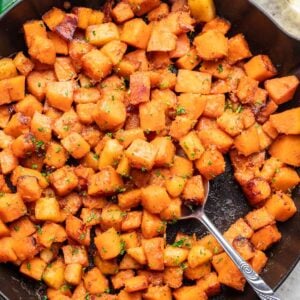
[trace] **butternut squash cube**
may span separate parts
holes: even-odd
[[[86,30],[86,39],[93,45],[98,46],[102,46],[114,40],[118,40],[119,38],[119,32],[118,27],[114,24],[115,23],[110,22],[106,23],[95,25],[88,26]]]
[[[1,59],[0,60],[0,80],[1,80],[17,76],[17,70],[15,65],[13,59],[9,58],[3,58]]]
[[[147,47],[148,41],[150,37],[151,29],[141,18],[136,18],[129,21],[125,22],[121,33],[120,40],[130,45],[131,46],[141,49],[146,49]]]
[[[122,59],[127,49],[127,44],[122,42],[118,40],[114,40],[107,43],[107,44],[102,47],[101,51],[108,57],[109,57],[113,64],[113,65],[117,65]]]
[[[48,145],[44,161],[44,163],[48,165],[49,166],[56,168],[60,168],[64,166],[68,158],[68,154],[66,150],[58,143],[54,142],[50,142]]]
[[[37,200],[35,208],[35,217],[39,220],[48,221],[59,222],[61,218],[60,208],[58,202],[55,198],[45,197],[46,198],[41,198]]]
[[[294,202],[291,197],[281,192],[277,192],[271,196],[265,203],[265,207],[270,214],[278,221],[283,222],[287,220],[293,216],[296,213],[297,209]]]
[[[64,277],[67,283],[71,284],[72,285],[79,285],[81,281],[82,271],[82,265],[77,263],[73,263],[73,264],[67,264],[64,273]]]
[[[257,209],[250,212],[245,216],[245,220],[254,231],[255,231],[261,228],[270,224],[274,223],[274,219],[273,215],[269,213],[267,209],[264,207]]]
[[[129,160],[131,166],[137,168],[144,168],[148,170],[152,169],[153,166],[155,161],[156,152],[155,147],[151,144],[145,141],[140,139],[135,139],[132,143],[127,149],[125,153]]]
[[[152,214],[146,210],[145,211],[144,209],[142,218],[141,229],[143,237],[148,238],[153,238],[158,236],[164,234],[166,228],[166,224],[159,218],[159,216]]]
[[[190,93],[209,94],[211,89],[211,78],[212,78],[210,74],[200,72],[181,69],[178,72],[177,78],[177,82],[175,87],[175,91],[177,92]]]
[[[32,202],[36,201],[41,197],[42,191],[37,178],[33,176],[22,176],[18,178],[17,183],[17,190],[20,195],[25,202]]]
[[[164,129],[165,129],[165,113],[164,108],[158,103],[154,102],[150,102],[144,103],[139,105],[139,112],[140,124],[141,128],[145,131],[154,131],[158,132]]]
[[[111,228],[106,231],[102,233],[95,237],[95,244],[97,248],[102,259],[107,260],[117,257],[120,253],[122,249],[121,239],[117,232],[114,228]]]
[[[41,229],[38,230],[38,235],[37,235],[39,243],[45,247],[50,248],[53,243],[60,243],[64,242],[67,238],[67,234],[63,226],[59,225],[55,223],[50,222],[44,224]]]
[[[46,38],[47,36],[46,28],[43,22],[44,21],[38,20],[31,20],[33,21],[29,21],[24,24],[23,23],[23,28],[25,36],[27,47],[30,47],[33,39],[34,39],[34,37],[38,36]]]
[[[72,9],[72,12],[77,15],[78,19],[77,27],[81,29],[87,29],[87,28],[89,24],[89,20],[91,16],[93,11],[91,8],[85,7],[76,7]]]
[[[101,130],[109,130],[113,131],[117,130],[122,127],[126,119],[126,109],[124,104],[121,100],[101,99],[97,104],[95,109],[92,113],[94,121],[95,121]]]
[[[82,56],[82,65],[85,72],[87,76],[96,81],[100,81],[108,75],[109,75],[112,69],[112,63],[110,59],[103,53],[100,50],[94,49],[87,53]]]
[[[151,270],[162,271],[164,268],[164,239],[162,238],[157,238],[159,237],[155,238],[142,240],[142,246],[144,250],[148,263],[148,265]]]
[[[207,274],[197,281],[197,286],[198,286],[210,297],[217,295],[221,292],[221,287],[217,274],[214,272],[210,272],[212,273]]]
[[[54,45],[54,44],[51,40],[46,37],[34,36],[31,42],[28,52],[31,57],[39,61],[40,63],[45,64],[52,65],[55,63],[56,57],[56,51]]]
[[[195,160],[200,158],[202,154],[205,150],[200,140],[195,131],[192,131],[190,132],[179,140],[179,143],[182,148],[190,160]]]
[[[230,64],[234,64],[239,61],[248,58],[252,56],[252,54],[249,48],[249,46],[243,34],[237,34],[228,40],[228,60]],[[247,69],[246,71],[247,75],[248,76],[256,80],[261,81],[255,77],[257,76],[251,76],[247,73]],[[250,63],[248,61],[244,66],[245,70],[246,68],[246,64]]]
[[[275,224],[273,225],[269,225],[255,232],[251,238],[251,241],[255,248],[263,251],[267,249],[273,244],[277,242],[281,239],[281,234],[278,230]]]
[[[134,17],[134,14],[132,10],[130,5],[128,3],[120,2],[113,8],[112,12],[112,16],[117,23],[122,23]]]
[[[297,77],[293,75],[289,76],[266,80],[264,84],[267,91],[271,99],[277,104],[281,104],[291,100],[292,99],[299,84],[299,81]]]
[[[247,156],[256,152],[259,152],[260,150],[259,140],[258,136],[257,129],[254,125],[248,129],[243,131],[240,135],[235,138],[234,143],[235,146],[239,153],[243,154],[243,155]]]
[[[227,56],[228,54],[228,40],[224,35],[224,34],[218,31],[214,30],[209,30],[197,36],[194,40],[194,44],[196,48],[197,52],[200,57],[201,58],[205,60],[214,60],[222,58]]]
[[[6,222],[11,222],[17,219],[26,214],[27,210],[27,209],[22,199],[18,193],[13,194],[5,193],[1,196],[0,207],[0,217],[3,222],[8,223]]]
[[[142,195],[141,193],[142,203],[143,207],[149,211],[150,213],[157,214],[159,213],[169,206],[171,200],[165,188],[158,186],[154,185],[150,185],[142,189]]]
[[[95,267],[86,273],[83,279],[84,280],[84,284],[88,292],[92,294],[104,293],[107,288],[109,287],[108,285],[108,281],[105,276],[101,273],[99,269]]]
[[[185,201],[186,199],[186,201],[198,204],[202,204],[204,197],[204,188],[202,179],[201,175],[196,175],[187,180],[186,184],[184,188],[182,196]]]
[[[104,168],[99,172],[89,177],[88,194],[93,196],[94,195],[110,195],[115,193],[120,189],[123,187],[123,183],[122,179],[111,166],[108,166]]]
[[[283,167],[275,170],[275,175],[273,176],[271,185],[273,189],[278,190],[285,192],[289,190],[290,189],[292,189],[299,184],[300,180],[299,176],[295,169],[294,169],[287,167]]]
[[[188,5],[191,11],[191,15],[199,22],[208,22],[214,19],[216,14],[216,11],[214,3],[212,0],[199,0],[201,1],[193,0],[188,0]],[[180,300],[176,298],[177,297],[174,297],[178,300]]]
[[[158,0],[130,0],[128,1],[135,15],[139,17],[155,8],[160,4],[160,1]]]
[[[170,139],[166,137],[156,137],[155,139],[151,141],[151,143],[156,149],[155,165],[158,166],[169,166],[173,163],[175,152],[175,147]]]
[[[63,139],[62,138],[61,142],[63,146],[71,155],[72,156],[77,159],[84,157],[90,150],[90,145],[85,141],[81,135],[75,132],[74,132],[69,135]]]
[[[144,72],[138,72],[131,75],[130,76],[130,103],[133,105],[139,104],[144,102],[148,102],[150,98],[150,91],[151,87],[150,78],[148,74]]]
[[[69,81],[65,82],[50,82],[47,84],[46,91],[46,97],[49,104],[53,107],[63,111],[66,112],[70,110],[72,105],[73,99],[73,92],[74,88],[73,83],[72,81]]]
[[[54,288],[54,289],[58,289],[63,285],[64,281],[64,274],[65,266],[62,260],[58,259],[47,266],[42,276],[44,278],[43,279],[48,286]]]
[[[47,266],[46,262],[45,262],[41,259],[37,257],[36,257],[22,263],[20,267],[20,272],[36,280],[42,280],[43,273],[45,269]]]
[[[174,297],[176,300],[195,299],[202,300],[206,300],[208,299],[205,293],[200,287],[196,285],[191,285],[193,286],[184,286],[177,289],[173,292]],[[190,3],[193,0],[189,0]]]
[[[65,12],[58,8],[54,7],[53,7],[42,16],[43,21],[45,22],[49,29],[53,31],[58,24],[61,23],[65,16]]]

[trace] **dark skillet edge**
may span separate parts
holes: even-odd
[[[38,292],[41,289],[37,286],[40,285],[32,280],[26,278],[16,271],[16,267],[4,266],[12,270],[7,274],[8,282],[5,294],[0,289],[0,297],[5,300],[24,299],[35,299],[40,298],[34,290],[33,292],[33,287],[36,286],[35,290]],[[247,3],[243,0],[235,0],[235,5],[239,6],[242,3],[248,7],[246,8],[250,10],[255,14],[263,14],[265,19],[265,23],[273,23],[273,31],[276,31],[279,38],[275,42],[279,43],[286,40],[289,40],[287,45],[283,44],[285,48],[293,48],[294,46],[294,51],[291,56],[288,56],[289,49],[285,49],[285,50],[282,56],[291,63],[296,61],[298,66],[300,62],[300,43],[292,39],[286,34],[281,31],[277,24],[267,19],[266,14],[258,9],[260,8],[252,4],[251,0]],[[294,269],[300,259],[300,253],[293,255],[288,269],[284,269],[282,274],[278,274],[279,278],[277,278],[276,283],[270,284],[275,290],[277,290]],[[249,286],[247,284],[246,291],[246,295],[237,293],[232,297],[226,298],[222,295],[213,299],[218,299],[222,300],[227,299],[239,299],[252,300],[257,297],[249,290]],[[300,215],[298,211],[297,215],[289,221],[283,224],[279,224],[279,228],[283,230],[283,244],[284,242],[284,236],[286,231],[291,231],[289,223],[295,223],[293,226],[299,221]],[[256,48],[256,44],[254,39],[253,44],[250,43],[251,49],[255,49],[254,54],[263,52],[270,55],[273,60],[276,54],[276,50],[275,53],[272,48],[268,52],[265,47],[260,48]],[[8,11],[0,14],[0,21],[12,10],[25,1],[23,0],[18,0],[10,6]],[[300,102],[300,93],[299,89],[297,93],[298,97],[298,100],[294,100],[283,107],[284,108],[289,108],[292,106],[299,106]],[[300,188],[298,187],[293,198],[294,199],[300,211]],[[270,261],[272,261],[273,257],[273,252],[277,252],[278,248],[280,248],[280,243],[267,252]],[[281,69],[279,65],[281,76],[289,73],[294,69],[290,68],[290,63],[286,63],[288,67]],[[230,10],[230,0],[215,0],[217,8],[220,1],[223,1],[223,9],[225,5],[229,6],[228,10]],[[239,24],[233,20],[233,33],[238,31]],[[268,272],[268,268],[262,273],[262,277],[266,279]],[[19,288],[18,292],[13,287],[16,281]],[[94,4],[94,1],[87,1],[83,5]],[[63,1],[52,0],[57,5],[61,4]],[[226,18],[225,9],[220,15]],[[271,39],[271,47],[273,46],[274,40]],[[50,1],[45,1],[46,7]],[[78,6],[79,1],[74,1]],[[297,248],[300,249],[300,243]],[[247,36],[247,32],[245,32],[246,38]],[[9,299],[6,295],[10,295]],[[234,14],[239,14],[239,11]],[[282,259],[284,258],[281,252]],[[276,263],[276,260],[271,263]],[[24,295],[25,292],[29,295]],[[42,6],[41,2],[39,6]],[[298,71],[298,77],[299,75],[299,69]],[[278,63],[280,66],[280,61]],[[276,257],[275,253],[274,257]]]

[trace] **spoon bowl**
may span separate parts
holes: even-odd
[[[183,214],[180,220],[195,219],[202,223],[208,230],[216,239],[220,244],[224,250],[232,260],[242,273],[247,281],[256,293],[259,298],[263,300],[281,300],[275,296],[274,292],[267,284],[252,268],[239,254],[228,241],[224,238],[222,234],[215,226],[210,220],[205,213],[205,206],[209,198],[209,181],[204,179],[203,182],[204,192],[204,196],[203,200],[202,205],[196,207],[196,209],[185,206],[184,205],[182,210]]]

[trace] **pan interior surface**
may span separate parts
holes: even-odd
[[[215,0],[219,15],[229,20],[232,24],[230,35],[241,32],[246,36],[253,54],[263,53],[269,55],[281,75],[293,73],[300,76],[300,43],[290,38],[284,34],[260,11],[245,0],[234,0],[234,6],[232,0]],[[271,248],[267,253],[269,260],[262,276],[272,288],[277,288],[293,268],[299,259],[300,255],[300,212],[300,187],[294,190],[293,195],[298,211],[294,217],[287,222],[278,225],[283,237],[281,242]],[[230,165],[228,158],[226,172],[211,182],[211,187],[207,209],[207,213],[217,227],[223,231],[238,218],[246,214],[250,209],[240,188],[233,178],[233,171]],[[9,56],[25,48],[23,35],[21,29],[24,22],[28,20],[40,18],[42,14],[54,6],[63,7],[63,1],[57,0],[25,0],[16,2],[15,6],[5,15],[0,19],[0,56]],[[33,300],[42,298],[44,286],[22,276],[14,266],[0,264],[0,294],[5,299]],[[182,221],[168,227],[168,238],[172,239],[179,230],[190,234],[195,233],[200,236],[205,234],[204,228],[197,223]],[[251,288],[247,285],[244,293],[240,294],[225,288],[222,295],[212,298],[216,300],[252,300],[256,298]],[[85,0],[81,1],[72,1],[72,6],[76,5],[99,8],[104,1]],[[294,100],[281,107],[284,109],[300,106],[300,90]]]

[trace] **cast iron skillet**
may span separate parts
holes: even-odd
[[[228,19],[233,25],[230,35],[240,32],[244,33],[254,54],[263,53],[268,54],[276,65],[281,75],[292,73],[300,74],[300,55],[300,44],[283,33],[263,14],[246,0],[215,0],[219,15]],[[209,203],[207,209],[208,214],[219,229],[224,231],[238,218],[244,216],[250,209],[244,196],[232,175],[232,170],[228,158],[226,172],[212,182]],[[21,31],[22,25],[25,21],[36,18],[40,18],[42,14],[53,6],[62,7],[63,1],[58,0],[25,0],[17,2],[11,10],[4,15],[0,16],[0,56],[7,56],[25,48],[23,35]],[[268,251],[269,261],[262,275],[268,284],[275,289],[281,284],[300,258],[300,212],[287,222],[278,225],[283,235],[282,241]],[[37,283],[20,275],[14,266],[0,264],[0,297],[12,300],[25,300],[41,299],[44,294],[45,286],[41,283]],[[173,225],[168,226],[168,238],[173,239],[178,229],[187,233],[196,233],[200,236],[205,235],[205,230],[197,223],[183,221]],[[239,299],[250,300],[257,299],[248,285],[243,294],[224,288],[224,293],[212,299],[219,300]],[[71,1],[73,5],[89,6],[98,9],[102,1],[96,0]],[[299,90],[294,100],[280,109],[285,109],[291,107],[300,106],[300,93]],[[300,211],[300,188],[298,187],[292,195]]]

